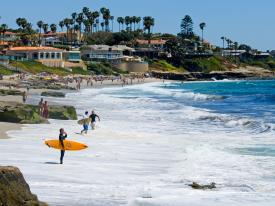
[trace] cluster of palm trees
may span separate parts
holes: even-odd
[[[135,16],[128,16],[124,17],[119,17],[118,16],[117,21],[119,25],[119,32],[121,32],[121,30],[124,30],[124,25],[126,25],[126,30],[129,31],[136,31],[136,29],[140,29],[140,23],[142,19],[141,17]]]
[[[225,43],[227,43],[227,49],[233,50],[233,49],[237,50],[238,48],[238,42],[235,41],[235,42],[226,37],[222,36],[221,39],[223,43],[223,49],[225,49]]]
[[[39,28],[36,30],[33,29],[33,25],[24,18],[17,18],[16,22],[19,28],[18,30],[22,35],[26,35],[38,33],[39,37],[38,41],[41,45],[41,39],[42,33],[47,33],[49,32],[56,33],[59,26],[62,32],[65,27],[66,31],[66,39],[64,34],[64,38],[68,44],[69,40],[69,32],[71,32],[70,42],[72,39],[72,33],[78,33],[81,39],[84,40],[89,35],[95,32],[103,31],[104,32],[113,32],[114,28],[114,16],[112,16],[110,10],[104,7],[97,11],[91,11],[88,7],[84,7],[79,13],[75,12],[71,14],[71,16],[63,19],[57,24],[53,23],[49,24],[41,20],[39,20],[35,25]],[[119,25],[119,33],[124,29],[124,24],[126,27],[125,29],[127,32],[138,31],[142,32],[143,30],[148,32],[148,34],[151,34],[152,28],[155,24],[155,20],[151,16],[147,16],[143,18],[136,16],[126,16],[124,17],[119,17],[116,19]],[[7,25],[1,26],[0,32],[1,34],[7,30]],[[143,21],[143,27],[141,30],[141,24]],[[83,31],[84,35],[81,35]]]

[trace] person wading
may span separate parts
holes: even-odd
[[[95,128],[96,119],[97,117],[100,122],[100,117],[96,114],[95,113],[93,110],[90,116],[92,129],[94,130]]]

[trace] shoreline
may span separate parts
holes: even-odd
[[[19,124],[14,123],[2,122],[0,122],[0,140],[5,139],[9,139],[10,137],[7,133],[8,131],[21,130],[21,128],[24,126]]]
[[[81,85],[81,89],[79,90],[67,90],[63,89],[59,90],[45,89],[30,89],[28,93],[28,96],[35,95],[39,95],[42,93],[40,92],[49,91],[61,91],[65,93],[65,94],[73,92],[78,92],[84,89],[99,89],[109,87],[123,87],[122,86],[121,82],[116,80],[115,81],[109,80],[104,80],[102,83],[99,81],[93,83],[93,86],[87,86],[84,81]],[[5,122],[1,122],[0,120],[0,140],[10,138],[7,132],[16,130],[20,130],[23,126],[23,125],[15,123]],[[9,102],[13,102],[22,103],[22,96],[18,95],[8,95],[4,96],[0,96],[0,101]],[[133,80],[132,84],[127,84],[123,86],[124,87],[135,85],[150,83],[157,82],[162,82],[162,80],[161,79],[153,78],[145,78],[144,81],[140,80]],[[27,90],[24,88],[18,88],[17,90],[23,91]],[[76,82],[69,85],[72,86],[76,86]],[[10,88],[4,87],[0,87],[0,88],[4,89],[8,89]],[[172,80],[166,80],[166,82],[169,81],[174,81]],[[44,97],[42,98],[46,98],[48,97]]]

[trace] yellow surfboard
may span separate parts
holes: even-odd
[[[50,147],[55,149],[62,150],[66,150],[73,151],[82,150],[88,148],[88,146],[82,143],[68,140],[65,140],[63,141],[64,145],[64,149],[62,146],[59,140],[48,140],[44,142],[46,143],[45,144]]]
[[[81,125],[85,124],[84,123],[88,124],[92,121],[91,120],[90,118],[86,118],[84,119],[78,120],[78,122],[77,123]]]

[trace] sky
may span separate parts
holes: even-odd
[[[187,14],[192,17],[194,24],[194,30],[197,34],[201,33],[198,25],[202,22],[206,23],[205,33],[204,35],[207,40],[213,44],[220,46],[222,45],[221,36],[224,36],[234,41],[247,44],[256,49],[263,50],[275,50],[275,0],[10,0],[0,1],[0,24],[7,23],[9,27],[16,27],[15,19],[19,17],[25,17],[35,25],[37,21],[42,20],[49,24],[54,23],[58,24],[60,20],[70,16],[74,12],[80,12],[85,5],[92,10],[98,10],[102,7],[109,8],[115,19],[119,16],[151,16],[155,18],[155,23],[154,32],[170,33],[177,34],[180,30],[180,23],[182,18]],[[118,31],[118,23],[113,27]]]

